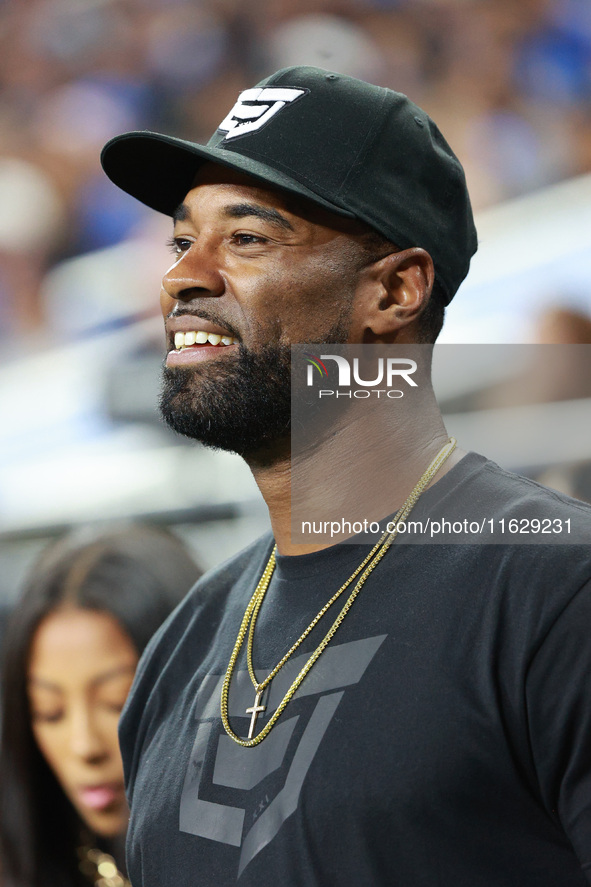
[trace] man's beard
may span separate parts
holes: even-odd
[[[197,440],[212,448],[231,451],[244,455],[267,449],[273,443],[289,434],[291,413],[290,382],[291,352],[289,345],[265,345],[257,351],[248,350],[241,344],[237,354],[198,364],[190,368],[171,369],[164,366],[159,406],[163,419],[174,431]]]
[[[291,345],[273,343],[262,346],[256,350],[239,345],[238,353],[215,361],[206,361],[189,368],[172,370],[164,365],[159,405],[162,418],[174,431],[201,442],[211,448],[231,451],[241,455],[258,454],[262,456],[277,442],[288,438],[291,426]],[[310,344],[342,343],[348,340],[351,304],[347,304],[333,326],[320,338]]]

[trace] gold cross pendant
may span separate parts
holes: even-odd
[[[260,705],[260,701],[265,689],[257,691],[254,705],[251,707],[246,709],[246,713],[251,715],[251,720],[248,735],[248,740],[253,739],[255,727],[259,713],[260,713],[266,710],[266,706]]]

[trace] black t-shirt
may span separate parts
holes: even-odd
[[[273,540],[268,536],[201,580],[152,641],[144,656],[120,728],[131,813],[127,857],[133,887],[292,887],[380,885],[414,887],[582,887],[591,882],[591,550],[584,545],[407,545],[397,540],[368,579],[340,628],[262,744],[245,750],[225,734],[220,716],[221,686],[243,614],[269,556]],[[257,621],[253,657],[258,680],[262,680],[370,549],[349,543],[309,555],[281,557]],[[486,501],[490,490],[499,492],[491,518],[509,517],[528,502],[532,511],[575,520],[591,534],[591,508],[509,474],[471,453],[423,495],[416,514],[442,514],[458,489],[474,501]],[[271,682],[256,730],[260,730],[335,617],[338,603]],[[242,651],[230,689],[229,712],[234,731],[246,738],[254,696]]]

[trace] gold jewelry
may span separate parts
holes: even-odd
[[[83,846],[77,849],[80,860],[79,869],[95,887],[131,887],[129,880],[122,875],[119,871],[114,859],[111,855],[89,846]]]
[[[397,536],[399,523],[404,522],[422,493],[456,447],[456,439],[450,438],[425,471],[392,521],[395,526],[393,532],[385,532],[367,556],[326,604],[262,683],[257,682],[254,670],[252,656],[255,623],[275,567],[276,545],[274,548],[244,615],[230,659],[222,688],[221,699],[221,717],[226,733],[238,744],[247,748],[256,746],[267,736],[306,676],[329,643],[344,619],[369,575],[375,568]],[[270,719],[258,735],[254,737],[254,730],[259,714],[267,708],[260,703],[264,691],[283,666],[333,604],[360,573],[360,577],[330,629],[294,680],[283,699]],[[239,738],[232,730],[228,718],[228,700],[229,688],[235,665],[248,630],[247,659],[248,671],[255,690],[255,703],[245,711],[252,716],[247,740]]]

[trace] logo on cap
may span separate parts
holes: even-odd
[[[290,103],[310,91],[306,89],[286,87],[256,87],[244,91],[240,94],[237,102],[217,129],[227,133],[223,140],[232,139],[260,129],[265,125],[280,111]]]

